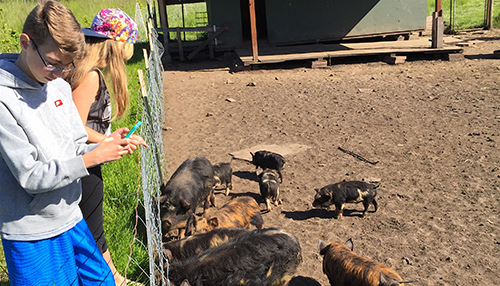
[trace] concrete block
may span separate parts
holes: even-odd
[[[401,64],[405,63],[407,56],[401,56],[391,55],[384,58],[384,62],[388,63],[389,64],[395,65],[396,64]]]
[[[326,68],[328,65],[327,60],[319,59],[315,61],[312,61],[311,66],[311,68]]]

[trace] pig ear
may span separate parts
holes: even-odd
[[[216,217],[211,218],[208,222],[209,224],[215,228],[219,227],[218,226],[218,218]]]
[[[188,280],[186,278],[181,284],[180,286],[191,286]]]
[[[195,215],[192,213],[191,213],[188,218],[187,223],[186,221],[185,234],[186,236],[190,236],[194,234],[195,230],[196,230],[197,222]]]
[[[327,246],[325,242],[320,239],[318,245],[318,249],[320,252]]]
[[[167,258],[168,262],[172,262],[173,257],[172,252],[168,249],[164,249],[164,253],[166,258]]]
[[[185,212],[189,211],[191,207],[190,206],[189,202],[185,199],[182,199],[180,202],[181,206],[185,211]]]
[[[164,204],[167,200],[168,199],[166,195],[161,195],[159,198],[159,200],[160,204]]]
[[[316,191],[317,194],[319,191],[319,189],[317,188],[313,189]]]
[[[383,272],[380,272],[379,281],[379,285],[389,285],[387,280],[385,276],[384,274],[383,276]]]
[[[353,242],[351,237],[350,239],[346,241],[345,245],[352,251],[353,251]]]

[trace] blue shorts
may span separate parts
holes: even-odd
[[[41,285],[39,286],[68,285],[76,286],[85,285],[91,285],[114,286],[115,282],[111,271],[98,248],[94,239],[84,219],[82,219],[75,227],[58,236],[47,239],[35,241],[22,241],[2,240],[9,277],[10,286],[23,285]]]

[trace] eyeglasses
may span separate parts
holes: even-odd
[[[73,62],[70,63],[71,66],[67,67],[58,67],[47,63],[43,57],[40,53],[36,44],[33,40],[32,38],[31,40],[36,50],[42,61],[45,66],[46,70],[50,71],[51,72],[56,72],[63,71],[63,72],[71,70],[75,68],[75,66]]]

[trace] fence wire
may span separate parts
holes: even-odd
[[[444,19],[451,33],[464,30],[485,28],[487,20],[487,0],[477,2],[475,1],[451,0],[442,1],[442,6]],[[499,10],[495,8],[500,8],[500,2],[494,1],[493,8],[494,15],[493,16],[493,20],[499,17]]]
[[[166,273],[168,274],[168,269],[164,269],[163,263],[164,259],[161,233],[160,210],[159,202],[157,199],[160,195],[160,189],[166,170],[164,169],[165,161],[163,148],[162,133],[165,115],[163,106],[164,102],[163,97],[163,69],[161,58],[164,51],[162,44],[158,39],[158,35],[153,25],[154,21],[150,16],[156,14],[148,10],[148,16],[146,21],[142,20],[140,29],[146,30],[150,49],[149,54],[145,51],[146,70],[145,74],[144,87],[146,91],[142,93],[139,99],[143,108],[142,117],[143,126],[140,130],[139,134],[145,139],[149,146],[147,149],[142,149],[140,161],[141,165],[142,188],[144,213],[144,220],[140,220],[145,226],[147,237],[147,249],[149,260],[149,269],[150,285],[169,285]],[[136,15],[136,19],[144,19],[140,8],[137,4]],[[153,7],[149,1],[148,2],[148,7]]]

